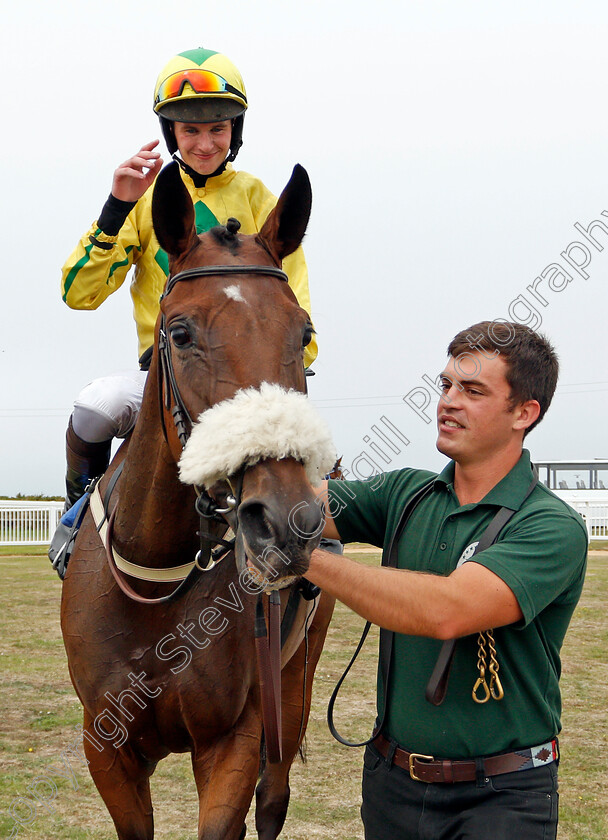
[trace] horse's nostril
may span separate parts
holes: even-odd
[[[254,541],[262,544],[266,544],[276,541],[276,530],[268,516],[268,510],[265,504],[251,501],[243,503],[239,510],[239,520],[249,542]]]
[[[290,527],[298,537],[307,540],[313,539],[321,534],[324,523],[324,514],[322,509],[316,504],[303,504],[298,507],[293,509],[290,515]]]

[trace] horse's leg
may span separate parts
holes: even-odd
[[[242,714],[234,729],[218,740],[201,746],[193,752],[192,763],[199,799],[199,813],[198,840],[240,840],[245,837],[245,819],[253,796],[259,768],[259,757],[261,730],[261,720],[257,705],[250,697]]]
[[[96,735],[92,744],[85,736],[84,743],[84,751],[89,764],[89,771],[98,790],[114,822],[119,840],[153,840],[154,833],[153,816],[149,779],[157,765],[145,761],[140,757],[127,745],[116,748],[110,743],[103,741]],[[84,719],[84,729],[90,733],[94,732],[91,718],[85,710]],[[101,752],[96,744],[102,747]]]
[[[275,764],[266,763],[256,791],[256,824],[259,840],[275,840],[282,829],[286,817],[290,794],[289,781],[289,772],[305,734],[310,708],[314,673],[323,648],[324,641],[335,603],[334,599],[323,593],[308,634],[308,647],[305,639],[282,671],[282,762]]]

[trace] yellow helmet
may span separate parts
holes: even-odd
[[[233,161],[242,143],[243,116],[248,104],[244,82],[238,69],[224,54],[198,47],[176,55],[162,68],[157,80],[154,93],[154,111],[158,114],[167,145],[172,155],[178,150],[170,123],[175,121],[204,123],[231,120],[233,125],[231,148],[229,159]]]
[[[247,99],[244,83],[238,70],[226,56],[210,50],[200,48],[184,52],[172,58],[164,67],[157,79],[154,96],[154,109],[156,113],[172,121],[176,120],[192,122],[213,122],[232,119],[245,111],[247,107]]]

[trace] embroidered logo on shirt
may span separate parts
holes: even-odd
[[[479,543],[479,541],[475,541],[465,548],[458,562],[457,567],[459,567],[464,563],[472,558],[474,554],[475,550]]]

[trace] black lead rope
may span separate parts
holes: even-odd
[[[379,660],[383,692],[382,711],[370,739],[357,743],[348,741],[339,734],[334,723],[333,712],[339,690],[356,659],[368,634],[371,624],[368,620],[356,649],[342,676],[333,691],[329,702],[327,716],[328,726],[333,737],[345,746],[358,747],[371,743],[382,729],[386,716],[388,689],[395,633],[381,628]],[[440,705],[445,697],[457,639],[443,641],[439,656],[425,692],[426,699],[435,705]],[[435,483],[434,478],[416,493],[405,506],[391,539],[388,550],[383,553],[382,566],[397,567],[397,545],[405,527],[418,504],[431,492]],[[470,559],[493,544],[497,539],[501,531],[516,511],[503,505],[498,511],[484,531]],[[534,476],[520,505],[528,498],[538,481],[537,469],[533,467]]]
[[[365,746],[373,740],[383,725],[387,706],[387,690],[392,652],[394,633],[380,628],[380,669],[382,677],[383,691],[383,706],[379,723],[368,740],[356,743],[348,741],[339,734],[334,723],[333,712],[338,693],[346,677],[359,654],[371,627],[371,622],[367,621],[360,640],[354,653],[345,671],[333,691],[328,704],[327,719],[329,729],[333,737],[339,742],[346,746],[355,747]],[[399,537],[417,505],[433,490],[435,478],[416,492],[404,508],[392,537],[387,551],[383,553],[382,566],[397,567],[397,545]]]

